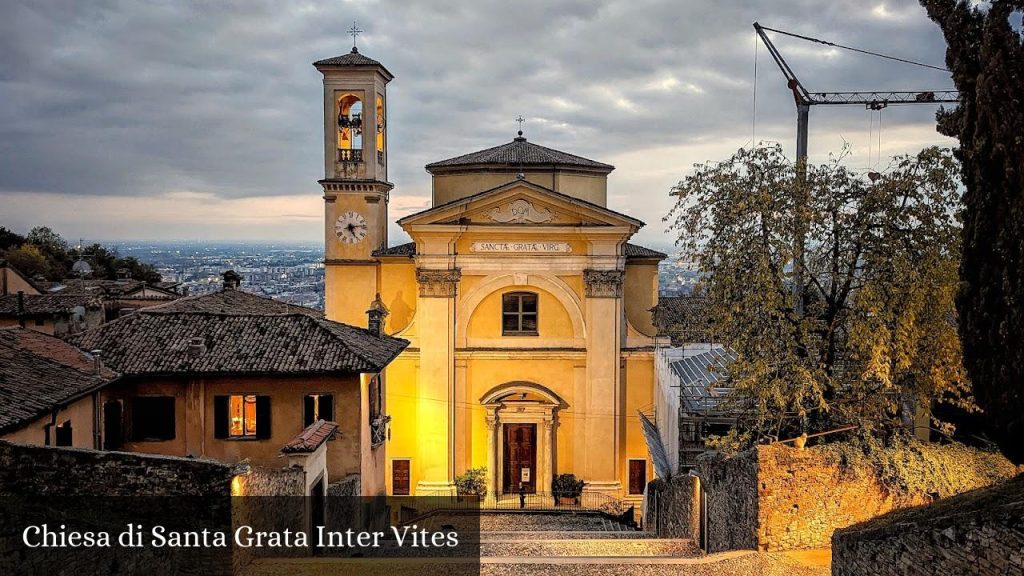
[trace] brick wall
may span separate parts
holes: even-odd
[[[828,547],[834,531],[898,509],[919,505],[984,486],[1014,475],[1017,469],[1002,456],[955,445],[920,444],[915,442],[865,450],[863,446],[837,443],[800,450],[780,444],[758,447],[729,459],[705,457],[700,460],[698,470],[707,492],[708,551],[748,548],[782,550]]]
[[[1024,575],[1024,474],[1010,481],[948,498],[927,506],[898,511],[836,532],[833,538],[832,570],[834,576],[901,576],[907,574],[926,576],[958,576],[966,574],[989,576]]]

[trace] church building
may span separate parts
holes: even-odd
[[[551,492],[552,476],[570,472],[586,482],[586,489],[637,500],[653,474],[638,414],[653,410],[656,332],[650,312],[658,301],[658,264],[666,255],[628,242],[645,223],[607,207],[607,180],[613,166],[529,142],[522,133],[502,145],[426,165],[432,177],[432,207],[397,221],[413,242],[388,245],[389,212],[387,86],[393,77],[385,66],[353,49],[350,53],[313,63],[323,75],[325,179],[321,180],[325,209],[326,316],[333,321],[362,325],[370,307],[385,315],[385,332],[412,342],[386,370],[386,411],[391,419],[386,451],[388,494],[433,494],[451,489],[455,477],[471,468],[486,468],[489,495]]]

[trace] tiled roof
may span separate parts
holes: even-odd
[[[312,64],[317,67],[379,67],[386,72],[388,76],[392,76],[390,72],[379,62],[363,55],[354,46],[349,53],[342,55],[316,61]]]
[[[58,407],[106,384],[114,375],[108,370],[101,375],[96,373],[87,356],[84,362],[89,365],[86,370],[78,369],[84,359],[75,358],[77,352],[58,338],[37,334],[27,335],[29,331],[22,329],[2,329],[0,333],[0,431],[15,429],[41,417]]]
[[[371,254],[374,256],[405,256],[410,257],[415,255],[416,246],[414,241],[407,243],[376,250]]]
[[[335,435],[338,429],[338,425],[333,422],[329,422],[321,419],[313,423],[302,431],[294,438],[282,447],[281,452],[287,454],[312,452]]]
[[[25,313],[30,316],[69,313],[77,306],[82,306],[88,308],[97,308],[103,305],[95,294],[75,293],[70,294],[56,293],[48,294],[23,294]],[[18,294],[9,294],[0,296],[0,315],[10,316],[18,314]]]
[[[487,149],[432,163],[425,166],[428,171],[437,168],[486,164],[498,164],[510,166],[518,166],[555,165],[593,168],[609,171],[613,170],[614,166],[528,142],[524,137],[517,137],[511,142]]]
[[[713,336],[706,314],[707,300],[704,296],[687,296],[667,297],[663,296],[652,310],[653,314],[653,322],[658,330],[659,335],[670,336],[674,344],[712,342]]]
[[[302,374],[348,372],[379,372],[408,345],[408,341],[387,336],[379,336],[365,329],[322,319],[317,311],[231,290],[179,300],[167,305],[144,309],[74,337],[73,342],[86,349],[101,349],[106,363],[127,375],[160,374]]]
[[[57,293],[101,293],[112,296],[118,296],[135,292],[144,288],[146,283],[140,280],[119,280],[97,279],[83,279],[74,278],[65,280],[60,284],[63,286]]]
[[[165,304],[146,308],[146,313],[179,313],[183,312],[225,314],[303,314],[315,317],[323,317],[323,312],[314,309],[284,302],[238,290],[223,290],[202,295],[184,297]]]
[[[646,247],[629,243],[624,244],[624,256],[628,258],[653,258],[662,259],[667,257],[666,254]]]
[[[38,356],[47,358],[61,364],[87,372],[96,372],[95,358],[91,355],[58,338],[41,333],[34,330],[17,327],[0,329],[9,345],[22,349]],[[111,378],[117,377],[117,373],[104,366],[101,370],[102,375]]]

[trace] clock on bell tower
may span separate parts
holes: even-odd
[[[343,291],[345,301],[373,302],[378,288],[374,251],[387,246],[387,215],[388,195],[393,186],[387,179],[387,107],[386,86],[394,77],[382,64],[361,54],[355,46],[355,36],[359,32],[353,25],[353,47],[348,54],[316,61],[313,65],[323,74],[324,98],[324,145],[325,175],[321,182],[325,204],[325,272],[326,276],[325,311],[328,318],[355,325],[365,325],[367,321],[360,306],[339,306]]]

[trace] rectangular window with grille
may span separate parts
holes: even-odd
[[[511,292],[503,295],[502,306],[502,336],[538,336],[538,299],[537,294],[528,292]]]

